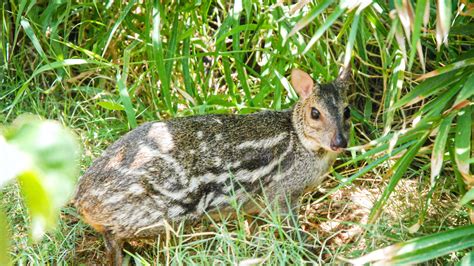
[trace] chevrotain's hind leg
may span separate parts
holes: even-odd
[[[108,262],[108,265],[118,266],[122,266],[122,258],[123,260],[122,252],[123,240],[117,238],[112,234],[108,232],[103,233]]]

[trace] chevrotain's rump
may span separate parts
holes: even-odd
[[[80,179],[74,200],[77,208],[87,222],[104,235],[110,260],[117,264],[121,263],[121,245],[126,239],[153,237],[162,233],[166,225],[183,222],[192,223],[198,221],[206,214],[226,213],[232,212],[231,201],[244,206],[244,211],[252,213],[259,211],[251,202],[264,194],[271,204],[278,204],[279,210],[286,213],[289,201],[292,209],[304,191],[319,184],[340,151],[345,148],[349,124],[343,117],[346,112],[345,95],[339,81],[326,85],[314,85],[308,74],[296,69],[292,74],[292,83],[300,96],[300,101],[289,111],[265,111],[247,115],[209,115],[179,118],[167,121],[144,124],[125,135],[112,145],[93,164]]]

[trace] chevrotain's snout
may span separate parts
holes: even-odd
[[[340,149],[348,147],[347,146],[347,141],[344,136],[340,133],[336,133],[334,137],[332,138],[331,143],[330,145],[332,150],[337,151]]]

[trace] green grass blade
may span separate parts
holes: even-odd
[[[124,107],[131,130],[132,129],[137,127],[136,116],[135,111],[133,108],[131,100],[128,92],[127,85],[127,79],[129,70],[130,52],[134,47],[138,43],[134,43],[124,51],[123,62],[123,68],[121,72],[120,69],[117,69],[117,85],[119,92],[120,98]]]
[[[288,38],[292,36],[297,32],[306,26],[314,20],[319,15],[331,4],[335,1],[331,0],[324,0],[324,1],[310,10],[307,15],[306,15],[296,23],[294,27],[290,32],[288,36]]]
[[[359,24],[361,13],[359,10],[356,10],[351,25],[348,42],[347,41],[346,48],[344,58],[344,68],[349,68],[350,66],[350,61],[352,57],[352,52],[358,31],[357,31]]]
[[[156,65],[155,69],[158,73],[161,84],[161,88],[162,97],[168,110],[171,114],[175,113],[172,103],[171,99],[170,82],[169,77],[166,72],[166,65],[164,61],[165,56],[164,51],[161,33],[160,31],[161,29],[163,20],[162,15],[162,7],[159,1],[154,1],[153,8],[152,42],[153,46],[153,51]]]
[[[119,18],[117,19],[112,28],[108,34],[108,37],[102,51],[102,55],[101,55],[103,58],[111,41],[115,33],[122,22],[128,14],[134,5],[136,1],[137,0],[130,0],[127,5],[120,14]]]
[[[21,20],[21,24],[26,34],[31,41],[34,47],[42,59],[47,62],[48,60],[46,55],[39,41],[32,28],[30,24],[27,20],[22,18]]]
[[[341,16],[343,12],[344,13],[345,9],[338,5],[333,12],[327,19],[315,32],[313,36],[310,40],[306,45],[305,49],[303,50],[302,54],[306,54],[319,39],[330,26],[332,26],[339,16]]]

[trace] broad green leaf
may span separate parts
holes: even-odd
[[[467,106],[461,110],[458,114],[457,120],[455,140],[455,160],[459,171],[466,181],[473,179],[470,177],[469,168],[470,151],[471,141],[472,128],[471,126],[472,122],[471,111],[473,106]]]
[[[101,101],[97,103],[100,106],[106,109],[111,110],[117,111],[121,111],[125,109],[122,105],[114,102],[105,101]]]
[[[463,205],[464,205],[474,200],[474,188],[471,188],[461,199],[460,204]]]
[[[57,215],[59,210],[56,210],[51,201],[51,197],[46,190],[45,184],[41,177],[41,174],[37,171],[30,170],[22,173],[18,176],[18,180],[23,198],[31,218],[31,233],[34,240],[39,240],[47,230],[53,229],[56,225]]]
[[[19,183],[32,219],[32,226],[33,238],[38,239],[42,236],[43,232],[54,227],[59,214],[59,210],[69,199],[73,192],[75,182],[78,176],[79,145],[72,133],[56,122],[27,119],[23,117],[16,120],[13,127],[8,131],[6,135],[8,143],[16,148],[29,158],[25,161],[27,169],[18,174]],[[4,172],[8,171],[8,165],[2,165],[0,172]]]
[[[29,156],[23,152],[15,146],[10,144],[0,135],[0,182],[0,188],[7,182],[13,179],[21,173],[29,168],[31,164]]]
[[[368,254],[355,259],[347,260],[354,265],[363,265],[371,262],[383,265],[394,264],[404,265],[409,264],[415,264],[428,261],[447,254],[474,246],[474,225],[470,225],[468,226],[460,227],[443,232],[429,235],[424,237],[416,238],[408,241],[395,244],[372,252]]]

